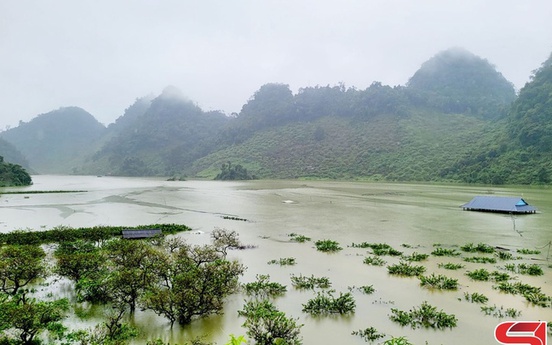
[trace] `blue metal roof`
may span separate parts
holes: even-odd
[[[521,197],[508,197],[486,196],[475,196],[470,202],[463,205],[461,207],[466,210],[470,210],[515,213],[533,213],[537,210],[535,207],[531,206]]]

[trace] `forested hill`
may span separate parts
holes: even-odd
[[[85,158],[66,162],[52,160],[65,173],[137,176],[183,176],[213,178],[219,174],[222,166],[241,166],[251,174],[261,178],[308,178],[365,179],[399,181],[455,181],[475,183],[546,183],[550,181],[552,137],[551,110],[551,60],[547,60],[516,98],[514,87],[486,60],[461,49],[455,48],[437,54],[422,65],[405,86],[388,86],[376,81],[363,90],[343,85],[306,87],[295,93],[285,84],[272,83],[261,86],[243,106],[239,113],[229,117],[219,112],[205,112],[173,87],[168,87],[157,97],[150,96],[137,99],[115,123],[106,128],[94,126],[97,140],[91,137],[85,151],[75,144],[71,153]],[[37,144],[36,138],[29,134],[28,125],[47,115],[54,123],[52,114],[44,114],[29,123],[0,135],[14,143],[28,157],[32,167],[37,157],[29,155],[29,143]],[[70,134],[46,130],[42,125],[34,127],[32,133],[41,133],[45,144],[54,135],[66,136]],[[47,144],[42,149],[51,151],[50,156],[68,157],[60,145]]]
[[[94,144],[105,132],[105,127],[101,124],[89,113],[79,107],[65,107],[51,112],[39,115],[27,123],[22,123],[17,127],[0,133],[1,137],[13,145],[25,155],[32,169],[42,173],[71,173],[71,169],[80,162],[81,157],[92,148]]]
[[[230,120],[221,112],[204,112],[199,107],[189,100],[177,89],[173,87],[168,87],[156,98],[150,101],[140,100],[127,110],[124,116],[119,119],[113,127],[114,134],[103,145],[98,151],[87,159],[80,172],[85,173],[121,175],[127,176],[168,175],[182,174],[183,170],[197,159],[213,151],[215,147],[215,143],[223,125]]]
[[[534,73],[530,81],[520,91],[518,97],[510,108],[508,115],[504,122],[504,126],[498,126],[494,143],[490,146],[484,146],[470,157],[452,167],[450,177],[463,181],[472,182],[506,183],[513,184],[548,183],[552,182],[552,54]]]

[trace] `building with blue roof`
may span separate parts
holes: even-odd
[[[526,214],[529,213],[536,213],[537,209],[535,207],[531,206],[521,197],[509,197],[487,196],[476,196],[469,202],[461,206],[463,210],[476,211],[490,212]]]

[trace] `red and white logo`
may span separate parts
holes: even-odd
[[[500,344],[539,345],[547,345],[547,323],[542,321],[522,321],[518,322],[508,321],[499,324],[495,329],[495,338]]]

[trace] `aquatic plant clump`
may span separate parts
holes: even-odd
[[[360,287],[352,286],[348,287],[349,291],[351,291],[351,292],[356,289],[357,290],[365,294],[371,294],[375,292],[376,291],[373,285],[365,285]]]
[[[333,291],[321,291],[323,292],[318,292],[316,297],[308,301],[303,307],[302,311],[314,315],[342,314],[340,315],[354,313],[356,306],[355,300],[351,293],[341,293],[337,298],[333,296]]]
[[[297,276],[291,275],[291,279],[293,287],[297,289],[307,289],[322,288],[322,289],[331,287],[331,283],[328,277],[315,277],[313,274],[309,277],[301,275]]]
[[[373,243],[363,242],[359,244],[352,243],[351,247],[356,248],[368,248],[372,249],[374,255],[383,256],[383,255],[394,256],[400,256],[404,253],[391,247],[389,244],[385,243]]]
[[[385,334],[381,333],[380,333],[373,327],[369,327],[363,330],[354,331],[350,334],[352,335],[356,335],[361,337],[364,341],[368,342],[368,341],[372,342],[381,338],[385,337]]]
[[[294,233],[291,233],[287,235],[289,236],[291,241],[295,242],[302,243],[309,241],[311,241],[311,238],[306,236]]]
[[[465,300],[466,300],[472,303],[477,303],[484,304],[489,300],[488,297],[482,294],[476,292],[471,294],[467,292],[465,292],[464,295]]]
[[[315,242],[316,249],[319,251],[326,252],[335,252],[339,251],[343,249],[339,244],[338,242],[331,240],[319,240]]]
[[[473,243],[469,243],[459,248],[464,251],[467,252],[475,253],[473,252],[486,253],[493,253],[495,252],[495,248],[489,245],[482,243],[475,245]]]
[[[281,266],[291,266],[296,264],[296,259],[292,257],[289,257],[285,258],[281,258],[277,260],[275,259],[268,261],[267,263],[271,265],[273,264],[277,264]]]
[[[402,261],[398,264],[392,265],[391,266],[387,266],[389,274],[405,276],[416,276],[420,275],[424,273],[426,269],[424,266],[417,265],[413,265],[409,262],[406,262]]]
[[[256,275],[256,281],[248,283],[242,285],[243,289],[248,296],[253,296],[261,298],[265,298],[281,296],[285,294],[287,290],[286,286],[276,282],[270,282],[270,275]]]
[[[543,275],[544,273],[541,267],[537,264],[530,264],[522,263],[517,265],[513,264],[509,264],[505,265],[505,269],[512,272],[522,274],[524,275],[539,276]]]
[[[439,263],[438,266],[440,268],[442,268],[450,270],[456,270],[461,269],[465,267],[465,265],[453,263]]]
[[[386,264],[386,261],[377,256],[367,256],[363,261],[364,264],[375,266],[382,266]]]
[[[429,256],[428,254],[413,252],[412,254],[407,256],[403,256],[402,259],[408,261],[418,262],[426,260]]]
[[[449,249],[438,247],[430,253],[432,254],[430,255],[439,256],[447,256],[452,257],[459,256],[461,253],[454,249]]]
[[[458,290],[458,280],[456,279],[445,277],[447,276],[431,274],[430,276],[417,276],[420,280],[420,285],[424,287],[443,290]]]
[[[521,254],[532,255],[537,255],[541,253],[539,250],[535,250],[523,248],[522,249],[518,249],[517,252]]]
[[[391,320],[398,323],[402,326],[410,325],[413,329],[420,328],[428,328],[439,329],[452,328],[457,326],[457,322],[458,320],[454,314],[447,314],[443,311],[437,311],[436,307],[432,306],[425,300],[419,307],[415,307],[407,312],[394,308],[391,309],[392,315],[389,316]]]
[[[473,256],[475,257],[468,257],[464,258],[464,261],[468,262],[477,263],[482,263],[484,264],[489,263],[494,264],[496,263],[496,259],[492,257],[479,257]]]
[[[507,308],[505,309],[502,305],[499,309],[496,305],[491,306],[481,306],[481,311],[486,314],[484,315],[500,318],[508,317],[511,318],[516,318],[520,316],[521,316],[521,311],[518,310],[514,308]]]
[[[519,282],[512,283],[506,282],[500,282],[499,284],[492,287],[506,293],[517,295],[522,295],[526,300],[534,305],[545,307],[551,307],[552,297],[547,295],[542,292],[540,287],[533,286]]]

